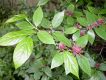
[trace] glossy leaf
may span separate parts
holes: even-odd
[[[20,15],[16,15],[7,20],[6,23],[10,23],[18,21],[26,18],[26,15],[24,14],[18,14]]]
[[[93,30],[89,30],[87,33],[88,35],[88,39],[91,44],[93,44],[93,43],[95,39],[95,34]]]
[[[25,37],[34,33],[32,30],[20,30],[22,31],[18,31],[10,32],[0,38],[0,46],[11,46],[16,44],[25,38]]]
[[[64,60],[63,53],[58,53],[53,57],[51,65],[51,69],[56,68],[54,67],[58,67],[63,64]]]
[[[39,6],[44,5],[50,0],[39,0],[38,5]]]
[[[77,61],[75,57],[74,57],[72,53],[65,51],[64,54],[64,64],[66,75],[70,73],[71,73],[77,77],[79,78],[79,76],[78,73],[79,75],[79,70]]]
[[[41,7],[38,7],[35,11],[33,17],[33,21],[36,27],[39,26],[42,21],[43,17],[43,12]]]
[[[66,29],[64,33],[68,34],[72,34],[76,32],[78,29],[74,27],[69,27],[71,28]]]
[[[76,44],[81,47],[82,47],[82,48],[86,46],[88,42],[88,35],[85,35],[77,39]]]
[[[52,24],[53,28],[59,27],[63,20],[64,16],[64,11],[63,11],[61,12],[60,12],[56,14],[55,15],[52,21]]]
[[[106,40],[106,26],[105,25],[103,26],[98,27],[100,28],[95,28],[95,31],[98,36],[105,40]]]
[[[77,59],[79,65],[82,70],[83,71],[90,76],[91,76],[91,69],[90,64],[88,58],[84,57],[86,56],[80,55],[76,55]]]
[[[59,41],[63,43],[67,46],[70,47],[71,45],[71,40],[70,40],[67,38],[66,38],[64,34],[58,31],[56,32],[54,32],[53,35],[55,39],[55,40]]]
[[[18,44],[17,45],[14,51],[13,57],[13,61],[16,69],[23,65],[28,59],[30,56],[32,52],[33,46],[33,40],[29,37],[28,37],[23,40]]]
[[[16,22],[16,26],[21,29],[27,29],[25,30],[29,29],[33,29],[33,26],[29,23],[26,21],[22,21],[17,23]]]
[[[76,41],[80,36],[80,31],[79,30],[73,34],[72,37],[73,41]]]
[[[55,44],[53,37],[47,32],[45,31],[39,31],[37,34],[38,37],[40,41],[46,44]]]

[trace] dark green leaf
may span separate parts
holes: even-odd
[[[43,12],[41,7],[38,7],[35,11],[33,15],[33,21],[36,27],[39,26],[42,21],[43,17]]]
[[[37,34],[38,37],[40,41],[41,41],[46,44],[55,44],[53,37],[47,32],[45,31],[39,31]]]
[[[86,56],[80,55],[76,55],[77,59],[79,65],[82,70],[83,71],[90,76],[91,76],[91,69],[90,64],[88,58],[84,57]]]
[[[13,61],[16,69],[23,65],[28,59],[30,56],[32,52],[33,48],[33,40],[29,37],[26,38],[19,43],[16,47],[14,51],[13,57]]]
[[[45,67],[44,70],[45,74],[50,77],[52,77],[52,73],[50,68],[49,67]]]

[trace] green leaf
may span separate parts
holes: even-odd
[[[88,5],[88,10],[92,13],[98,14],[98,12],[101,11],[93,7],[89,6]]]
[[[77,39],[76,44],[81,47],[82,47],[82,48],[86,46],[88,42],[88,35],[85,35]]]
[[[79,30],[73,34],[72,37],[73,41],[76,41],[80,36],[80,31]]]
[[[45,67],[43,70],[47,76],[52,77],[52,73],[50,68],[49,67]]]
[[[102,71],[106,71],[106,63],[101,63],[99,69]]]
[[[83,71],[90,76],[91,76],[91,69],[90,64],[88,58],[84,57],[86,56],[80,55],[76,55],[77,59],[79,65],[82,70]]]
[[[71,27],[67,29],[66,29],[64,33],[68,34],[72,34],[76,32],[78,29],[75,27]]]
[[[104,74],[102,73],[104,72],[96,71],[94,72],[96,73],[93,73],[91,78],[88,80],[106,80],[106,78]]]
[[[96,62],[94,60],[87,52],[84,54],[86,58],[87,57],[89,60],[89,64],[90,62],[91,67],[95,67]]]
[[[42,21],[43,17],[43,12],[41,7],[38,7],[35,11],[33,17],[33,21],[36,27],[39,26]]]
[[[75,20],[71,17],[67,17],[67,23],[69,26],[73,26],[75,22]]]
[[[64,11],[60,12],[56,14],[55,15],[52,21],[52,25],[54,29],[55,28],[59,26],[60,26],[61,22],[62,23],[64,16]]]
[[[66,8],[69,10],[73,12],[75,8],[76,7],[72,4],[71,4]]]
[[[38,37],[40,41],[46,44],[55,44],[53,37],[47,32],[45,31],[39,31],[37,34]]]
[[[95,34],[93,30],[89,30],[87,33],[88,35],[88,39],[91,44],[93,44],[93,43],[95,39]]]
[[[44,18],[43,19],[41,25],[43,28],[51,28],[50,24],[51,26],[51,23],[48,19]]]
[[[50,0],[39,0],[38,5],[39,6],[44,5]]]
[[[88,12],[90,11],[85,11],[86,17],[89,25],[90,25],[96,21],[97,20],[97,16],[95,14]]]
[[[58,53],[53,57],[51,65],[51,69],[56,68],[54,67],[58,67],[63,64],[64,60],[63,53],[61,52],[62,53]]]
[[[14,51],[13,57],[13,61],[16,69],[23,65],[28,59],[30,56],[32,52],[33,48],[33,40],[29,37],[28,37],[23,40],[18,44],[17,45]]]
[[[79,78],[79,71],[78,64],[76,59],[73,55],[72,53],[65,51],[64,54],[64,64],[66,75],[70,73],[71,73],[77,77]]]
[[[16,26],[21,29],[27,29],[25,30],[29,29],[33,29],[33,26],[29,23],[26,21],[22,21],[17,23],[16,22]]]
[[[26,15],[24,14],[18,14],[20,15],[16,15],[7,20],[6,23],[10,23],[18,21],[26,18]]]
[[[106,40],[106,25],[102,26],[98,27],[100,28],[95,28],[95,31],[98,36],[105,40]]]
[[[16,44],[25,38],[26,36],[31,35],[34,33],[32,30],[20,30],[22,31],[18,31],[10,32],[0,38],[0,46],[11,46]]]
[[[66,38],[64,34],[58,31],[57,31],[53,33],[53,35],[55,39],[56,40],[61,42],[65,44],[66,46],[71,47],[71,40],[70,40],[67,38]]]
[[[88,22],[87,22],[86,18],[78,17],[77,20],[82,26],[88,26]]]

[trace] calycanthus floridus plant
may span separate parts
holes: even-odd
[[[55,56],[53,58],[51,64],[51,69],[58,67],[64,64],[65,71],[66,75],[70,73],[77,77],[79,80],[79,68],[85,73],[91,76],[91,66],[88,58],[84,56],[85,50],[87,44],[91,44],[92,45],[95,39],[95,36],[96,34],[103,39],[106,40],[106,34],[105,27],[106,29],[105,21],[104,17],[100,15],[97,15],[90,11],[86,10],[84,10],[82,14],[82,12],[79,12],[79,15],[77,10],[73,4],[70,4],[67,9],[56,13],[52,19],[51,17],[51,22],[49,21],[50,24],[48,25],[47,23],[46,27],[48,28],[45,28],[45,25],[48,20],[45,18],[44,13],[42,7],[46,2],[45,3],[41,3],[39,2],[37,7],[33,15],[32,20],[30,20],[27,18],[29,17],[24,14],[19,14],[14,16],[6,21],[6,24],[14,24],[21,30],[10,32],[6,34],[0,38],[0,46],[11,46],[16,45],[15,50],[14,48],[13,59],[14,65],[16,69],[20,67],[27,61],[31,54],[33,50],[33,41],[32,36],[36,36],[43,44],[48,45],[54,45],[56,48],[57,52]],[[67,26],[65,25],[69,24],[72,26]],[[64,21],[67,20],[67,22]],[[38,44],[40,43],[35,43]],[[43,21],[43,25],[42,23]]]

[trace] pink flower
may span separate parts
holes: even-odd
[[[78,54],[82,53],[82,48],[76,45],[75,44],[72,48],[72,51],[75,55]]]
[[[67,47],[62,43],[59,43],[58,48],[61,52],[62,51]]]
[[[103,24],[104,23],[104,19],[98,19],[97,22],[99,25]]]

